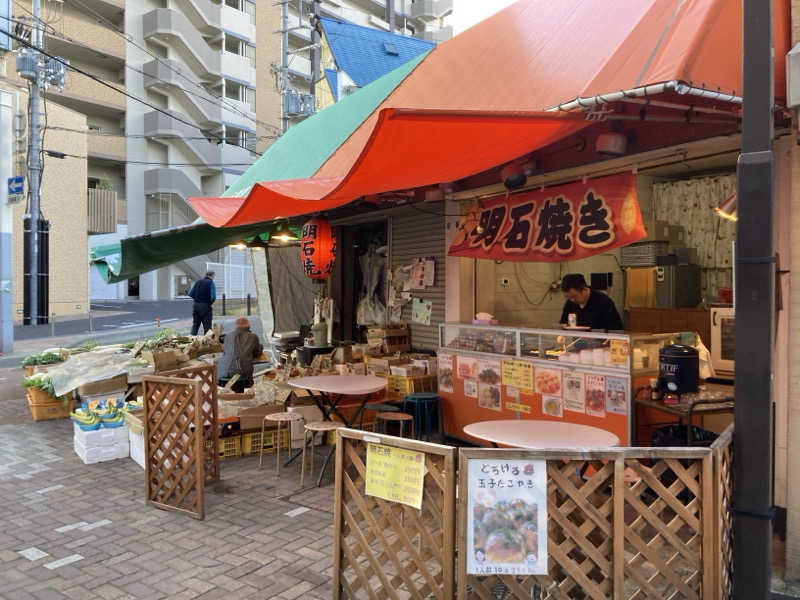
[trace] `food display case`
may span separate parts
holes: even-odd
[[[552,419],[595,426],[616,433],[623,445],[629,444],[632,437],[630,416],[633,390],[658,374],[658,349],[676,339],[672,334],[646,335],[630,335],[571,330],[533,329],[446,323],[440,325],[439,362],[439,392],[442,400],[446,430],[453,436],[464,436],[462,427],[477,421],[514,418]]]

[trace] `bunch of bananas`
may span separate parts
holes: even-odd
[[[70,417],[82,430],[87,431],[95,430],[100,428],[101,424],[100,420],[96,414],[92,411],[78,408],[77,410],[70,413]]]
[[[124,422],[124,415],[113,403],[109,402],[104,408],[97,407],[96,414],[104,427],[116,427],[121,426]]]

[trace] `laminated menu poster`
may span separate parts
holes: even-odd
[[[453,354],[440,353],[438,356],[438,382],[439,390],[448,393],[453,393]]]
[[[498,360],[478,360],[478,378],[481,383],[494,384],[499,384],[501,381],[501,362]]]
[[[583,373],[565,373],[563,380],[563,384],[564,392],[563,396],[564,400],[564,409],[573,412],[586,413],[585,377]]]
[[[557,369],[537,368],[535,370],[535,392],[544,395],[548,395],[562,397],[562,371]]]
[[[478,375],[478,362],[477,358],[457,355],[456,359],[457,365],[457,376],[460,378],[470,378],[475,379]]]
[[[496,385],[483,383],[478,383],[478,403],[479,407],[486,408],[496,411],[500,411],[502,407],[501,394],[501,390],[500,385]]]
[[[547,495],[546,460],[509,460],[469,459],[467,469],[467,573],[479,575],[500,574],[516,575],[547,574],[548,565],[547,546]]]
[[[605,397],[606,393],[605,384],[605,375],[585,374],[585,381],[586,413],[591,416],[602,417],[606,417],[605,404]]]
[[[463,386],[464,392],[464,396],[471,398],[478,398],[478,385],[477,380],[473,379],[464,379]]]
[[[542,397],[542,411],[545,415],[562,418],[563,416],[563,401],[561,397],[544,395]]]
[[[625,379],[613,377],[606,377],[606,401],[605,406],[607,412],[622,414],[627,414],[627,382]]]
[[[504,360],[502,363],[502,380],[504,385],[515,387],[524,391],[531,392],[533,389],[533,364],[524,361],[514,360]]]

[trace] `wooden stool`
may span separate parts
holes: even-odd
[[[384,434],[386,431],[386,422],[397,422],[399,426],[399,437],[404,437],[404,428],[406,422],[410,421],[411,432],[413,433],[413,417],[409,414],[401,412],[380,412],[375,415],[376,421],[376,430],[377,428],[377,423],[382,423],[382,430]]]
[[[262,425],[261,436],[261,445],[259,463],[259,469],[262,465],[264,446],[264,439],[265,425],[267,421],[277,422],[275,434],[276,458],[276,477],[279,477],[280,457],[280,450],[281,442],[280,435],[281,423],[286,422],[288,445],[290,451],[291,449],[291,421],[302,420],[303,417],[298,413],[288,412],[279,412],[265,415]]]
[[[313,421],[305,424],[304,442],[303,447],[301,473],[301,489],[304,484],[304,478],[306,463],[306,449],[308,445],[308,434],[311,433],[311,441],[310,474],[313,478],[314,466],[314,437],[316,432],[327,432],[346,426],[342,423],[331,421]]]

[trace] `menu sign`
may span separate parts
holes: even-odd
[[[529,392],[533,390],[533,368],[532,364],[524,361],[512,360],[504,360],[502,363],[502,381],[504,385],[515,387],[523,391]]]
[[[630,352],[629,343],[624,340],[611,339],[610,342],[610,361],[613,366],[627,366],[628,357]]]
[[[385,500],[409,505],[417,509],[421,508],[424,483],[425,467],[425,457],[424,453],[368,442],[367,449],[365,494],[381,498]]]
[[[546,460],[511,460],[469,459],[467,469],[467,573],[480,575],[499,574],[521,575],[536,574],[547,574],[547,499]]]
[[[564,394],[564,409],[573,412],[586,413],[586,401],[585,378],[583,373],[566,373],[563,380]]]

